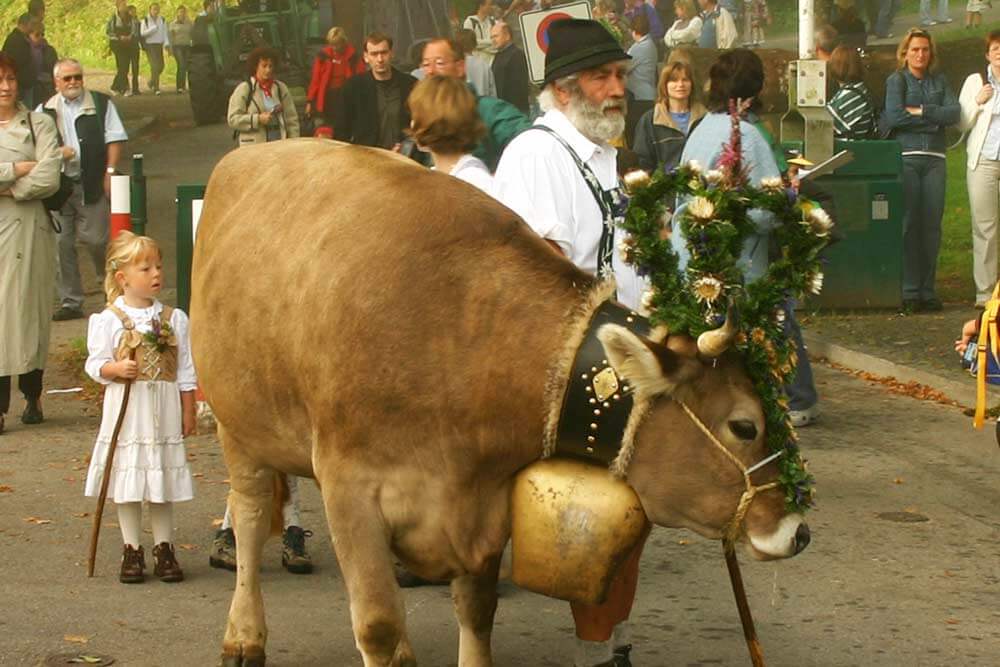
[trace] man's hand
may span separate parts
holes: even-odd
[[[63,161],[71,161],[76,155],[76,151],[72,147],[66,146],[61,146],[61,152]]]
[[[21,178],[29,174],[37,164],[37,161],[22,161],[18,162],[14,162],[14,169],[15,179]]]
[[[922,107],[906,107],[905,109],[910,115],[917,116],[922,116]]]
[[[311,102],[307,102],[304,109],[306,118],[307,117],[311,117],[312,113],[312,104]]]
[[[994,93],[993,85],[987,84],[981,88],[976,97],[975,101],[978,105],[982,105],[989,101],[992,97]]]
[[[978,332],[978,325],[979,323],[977,319],[971,319],[963,325],[961,337],[960,339],[955,341],[955,350],[960,354],[964,354],[968,345],[972,339]]]

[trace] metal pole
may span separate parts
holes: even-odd
[[[814,0],[799,0],[799,58],[804,60],[816,58],[815,43],[815,23]]]
[[[146,179],[143,172],[143,154],[134,154],[132,159],[131,180],[131,214],[132,228],[137,235],[146,235],[147,211],[147,202]]]

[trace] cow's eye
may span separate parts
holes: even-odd
[[[757,430],[756,426],[752,421],[746,420],[732,420],[728,422],[730,430],[740,439],[746,441],[755,441],[757,434]]]

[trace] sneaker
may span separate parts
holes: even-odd
[[[123,94],[125,98],[126,97],[130,97],[137,94],[131,91],[127,91]]]
[[[939,18],[938,23],[943,24],[947,24],[951,23],[955,20],[949,17],[948,18],[940,19]]]
[[[213,541],[213,548],[209,558],[209,562],[211,567],[233,571],[237,571],[236,550],[236,545],[234,533],[232,528],[218,530]]]
[[[633,645],[629,644],[628,645],[620,646],[615,648],[613,654],[612,667],[632,667],[629,656]]]
[[[121,583],[131,584],[144,582],[144,568],[145,568],[143,548],[134,549],[127,543],[124,547],[119,579]]]
[[[160,96],[161,95],[161,91],[158,89],[157,88],[154,92],[155,97],[156,96]]]
[[[52,321],[65,321],[84,318],[85,316],[81,309],[67,306],[62,306],[53,314]]]
[[[920,302],[915,299],[903,299],[900,311],[901,314],[905,315],[909,315],[914,313],[920,310]]]
[[[43,423],[44,419],[40,404],[40,400],[37,398],[32,400],[27,401],[25,409],[21,416],[21,420],[22,424],[31,425]]]
[[[313,566],[310,558],[305,548],[305,538],[313,535],[312,531],[304,530],[297,526],[290,526],[284,530],[283,538],[282,565],[290,572],[296,574],[307,574],[312,572]]]
[[[176,559],[173,545],[167,542],[163,542],[153,547],[154,569],[154,574],[162,581],[168,583],[173,583],[183,581],[184,577],[183,572]]]
[[[928,299],[922,299],[919,304],[919,310],[925,312],[939,312],[943,310],[943,303],[936,297],[932,297]]]
[[[934,26],[938,24],[938,21],[934,20],[930,20],[928,21],[924,21],[920,23],[921,27],[930,27]]]
[[[819,414],[818,405],[814,405],[804,410],[789,410],[789,416],[793,427],[798,428],[805,427],[810,425],[817,421]]]

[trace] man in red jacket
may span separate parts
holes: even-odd
[[[355,49],[349,42],[345,31],[339,27],[333,27],[328,32],[326,38],[328,45],[318,53],[313,63],[311,79],[307,93],[306,116],[317,115],[323,125],[333,126],[334,108],[338,100],[340,90],[351,76],[365,72],[365,64]]]

